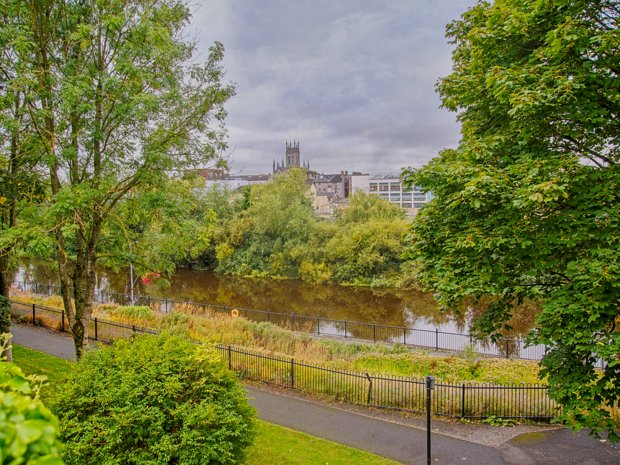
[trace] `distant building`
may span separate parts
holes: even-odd
[[[269,175],[260,175],[225,175],[215,178],[211,177],[205,178],[205,188],[209,188],[213,186],[216,186],[223,189],[236,190],[248,185],[263,184],[267,183],[270,179]],[[203,174],[198,173],[203,177]]]
[[[273,169],[272,173],[275,174],[280,173],[292,168],[299,168],[301,160],[300,159],[300,151],[299,142],[293,142],[289,143],[287,140],[286,145],[285,159],[283,159],[281,164],[276,162],[274,158],[273,163]],[[303,168],[310,169],[309,163],[303,162]]]
[[[377,176],[365,175],[353,175],[351,183],[352,192],[359,190],[367,193],[374,194],[390,202],[398,205],[407,211],[408,215],[415,216],[420,208],[424,207],[432,198],[431,192],[424,192],[414,185],[412,188],[405,188],[397,175],[381,175]]]
[[[226,176],[226,171],[223,169],[216,169],[204,168],[202,169],[197,169],[195,173],[206,180],[204,181],[210,181],[224,179]]]
[[[351,178],[348,173],[348,171],[341,171],[341,174],[318,174],[311,178],[313,184],[316,188],[317,193],[330,193],[337,198],[347,198],[349,195],[351,187]]]

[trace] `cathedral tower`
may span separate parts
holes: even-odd
[[[293,142],[289,143],[287,140],[286,145],[286,169],[296,167],[300,167],[300,155],[299,142]]]

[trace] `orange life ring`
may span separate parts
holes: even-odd
[[[233,309],[231,312],[231,316],[234,317],[238,317],[239,315],[239,311],[237,309]]]

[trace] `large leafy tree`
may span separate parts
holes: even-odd
[[[28,109],[33,97],[32,87],[20,71],[26,64],[19,59],[24,43],[19,40],[24,31],[24,24],[9,20],[26,12],[26,5],[22,2],[0,0],[0,20],[4,26],[0,30],[0,296],[9,297],[10,271],[12,254],[23,238],[23,232],[18,229],[18,214],[24,206],[34,202],[41,192],[35,167],[41,155]]]
[[[41,152],[48,180],[48,194],[37,227],[44,226],[49,233],[58,267],[62,297],[79,358],[88,332],[95,283],[95,268],[103,251],[102,235],[120,202],[139,186],[158,185],[168,172],[205,163],[215,158],[224,147],[222,127],[211,123],[222,122],[225,115],[223,105],[234,92],[231,86],[222,85],[222,44],[213,45],[206,63],[190,65],[194,45],[183,40],[183,29],[190,17],[187,5],[182,0],[88,0],[77,2],[44,0],[30,2],[7,20],[24,26],[18,45],[21,79],[31,85],[35,96],[29,107],[29,114],[43,148]]]
[[[420,263],[420,278],[449,306],[488,295],[494,300],[475,326],[483,334],[498,335],[510,319],[512,306],[527,297],[543,302],[530,342],[546,345],[547,352],[542,362],[542,374],[548,378],[551,395],[562,404],[562,417],[574,427],[591,427],[596,434],[606,429],[613,438],[614,425],[610,413],[620,397],[620,32],[620,6],[616,0],[499,0],[479,3],[447,27],[448,35],[455,45],[453,72],[437,84],[445,107],[458,113],[462,126],[462,139],[457,149],[444,151],[421,170],[404,170],[405,179],[435,193],[435,198],[413,224],[411,253]]]

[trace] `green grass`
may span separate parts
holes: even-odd
[[[258,420],[258,434],[253,446],[248,451],[247,465],[270,465],[275,463],[286,465],[345,465],[353,463],[357,465],[397,465],[397,462],[366,452]],[[63,379],[70,371],[73,363],[53,356],[29,349],[21,346],[13,345],[13,353],[14,361],[28,375],[34,374],[47,376],[49,385],[44,387],[41,392],[42,401],[46,402],[54,396],[54,391],[62,386]]]
[[[64,378],[70,371],[72,367],[72,362],[20,346],[13,344],[13,361],[23,370],[26,375],[44,375],[48,378],[47,385],[41,389],[41,398],[46,405],[51,399],[55,388],[61,386]]]
[[[362,465],[396,465],[398,462],[381,457],[356,449],[345,446],[265,422],[259,421],[259,434],[249,452],[247,465],[270,465],[274,463],[292,465],[347,465],[351,464]]]

